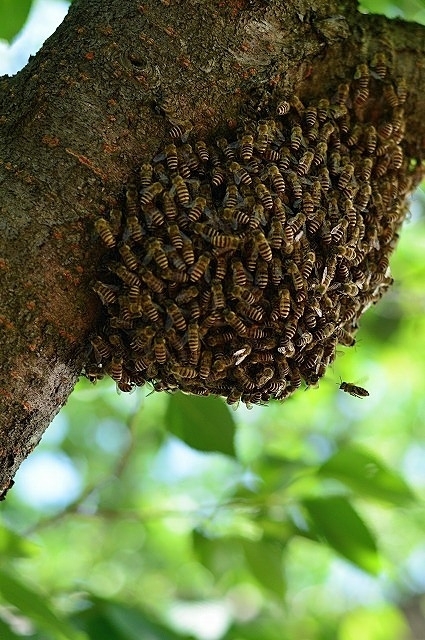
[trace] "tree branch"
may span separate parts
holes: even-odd
[[[341,2],[293,2],[288,6],[277,1],[233,0],[226,2],[148,0],[142,4],[137,0],[76,0],[62,25],[24,69],[14,77],[0,79],[0,181],[2,185],[0,256],[0,327],[2,348],[0,378],[0,495],[4,496],[20,463],[29,454],[60,407],[66,402],[87,356],[89,336],[99,319],[100,307],[91,287],[103,253],[92,223],[116,202],[124,184],[137,166],[153,157],[171,124],[185,123],[206,139],[275,90],[288,97],[295,92],[307,101],[333,95],[339,83],[352,76],[355,66],[383,48],[391,52],[395,74],[408,78],[409,94],[406,104],[408,153],[421,161],[425,147],[425,107],[423,99],[425,82],[424,27],[356,13],[355,3],[347,0],[341,16]]]

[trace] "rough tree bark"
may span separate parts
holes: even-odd
[[[88,351],[88,337],[99,319],[100,305],[90,287],[103,254],[92,222],[113,203],[134,168],[153,156],[164,139],[167,123],[159,107],[166,105],[173,121],[190,122],[196,132],[207,138],[215,128],[236,118],[241,106],[279,84],[285,94],[297,93],[305,101],[333,95],[337,84],[352,77],[354,67],[384,46],[394,50],[395,74],[407,77],[409,93],[406,105],[408,153],[421,160],[425,147],[425,29],[421,26],[358,13],[353,0],[282,3],[278,0],[145,0],[75,0],[63,24],[18,75],[0,78],[0,181],[1,185],[0,292],[1,365],[0,370],[0,496],[4,497],[21,462],[37,444],[50,421],[66,401],[78,377]]]

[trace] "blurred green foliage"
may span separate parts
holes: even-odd
[[[93,386],[82,379],[68,402],[16,477],[16,486],[2,507],[0,534],[0,639],[28,638],[32,640],[299,640],[417,640],[410,627],[409,603],[425,602],[425,516],[421,497],[425,484],[424,402],[425,310],[425,241],[424,192],[419,189],[391,266],[395,283],[388,295],[365,315],[355,348],[344,349],[318,389],[301,390],[285,403],[232,411],[219,399],[150,393],[149,389],[118,395],[108,380]],[[419,20],[425,11],[423,1],[388,2],[362,1],[362,9]],[[0,36],[10,39],[23,22],[25,2],[13,4],[0,0]],[[356,383],[364,375],[371,397],[359,400],[338,391],[339,377]],[[3,19],[6,9],[14,15],[9,27]]]

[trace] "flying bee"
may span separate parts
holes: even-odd
[[[290,139],[290,146],[292,151],[298,151],[301,145],[305,146],[302,129],[300,125],[296,125],[292,127]]]
[[[138,270],[139,263],[138,259],[127,244],[124,244],[119,247],[119,251],[123,259],[125,265],[129,270],[134,271]]]
[[[330,105],[329,100],[325,98],[323,99],[322,99],[318,102],[317,111],[319,122],[322,123],[328,118],[328,112]]]
[[[252,183],[252,179],[248,172],[239,163],[235,162],[231,162],[229,165],[229,171],[233,172],[233,177],[236,185],[242,184],[243,185],[249,185]]]
[[[93,289],[99,297],[101,301],[104,305],[114,304],[118,301],[116,289],[101,282],[97,281],[93,287]]]
[[[148,287],[148,288],[157,293],[161,293],[164,289],[164,283],[158,278],[150,271],[145,267],[140,267],[138,272],[145,283]]]
[[[162,193],[164,189],[163,185],[159,182],[154,182],[150,186],[143,190],[140,197],[140,201],[142,205],[147,205],[153,201],[156,197]]]
[[[288,101],[283,101],[278,104],[278,105],[276,109],[276,113],[278,116],[282,116],[286,115],[289,111],[290,109],[290,105]]]
[[[103,218],[99,218],[95,223],[95,228],[97,232],[101,238],[106,247],[111,248],[116,247],[116,241],[114,236],[112,232],[112,229],[108,221]]]
[[[342,381],[339,387],[341,390],[355,397],[362,398],[362,397],[366,397],[370,395],[368,391],[365,389],[359,386],[357,386],[351,383],[345,382]]]
[[[203,253],[193,265],[190,270],[190,277],[189,275],[191,281],[196,282],[201,279],[201,278],[205,273],[210,263],[211,259],[211,255],[207,253]]]
[[[236,313],[228,308],[223,309],[223,316],[225,320],[230,327],[235,330],[238,335],[245,335],[247,330],[247,326],[243,322],[237,315]]]
[[[186,184],[184,180],[180,175],[177,175],[172,178],[173,187],[171,188],[174,189],[176,193],[178,200],[182,206],[187,206],[190,202],[190,196],[189,191]]]
[[[278,167],[275,164],[271,164],[268,171],[271,181],[272,185],[277,194],[280,196],[284,194],[286,186],[282,175]],[[269,208],[271,207],[266,207]]]

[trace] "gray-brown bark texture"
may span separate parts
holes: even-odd
[[[0,495],[4,497],[22,460],[28,455],[73,388],[87,356],[90,336],[102,310],[91,288],[104,251],[94,230],[94,221],[113,206],[134,169],[152,158],[164,142],[169,123],[190,126],[204,140],[227,123],[230,127],[244,109],[277,91],[286,97],[296,93],[305,102],[333,96],[339,83],[351,80],[355,67],[383,49],[391,52],[394,76],[405,76],[409,93],[404,109],[407,120],[405,153],[421,162],[425,147],[425,29],[420,26],[357,13],[353,2],[315,2],[168,0],[76,0],[63,24],[19,74],[0,79],[0,182],[1,186],[0,293],[1,364],[0,369]]]

